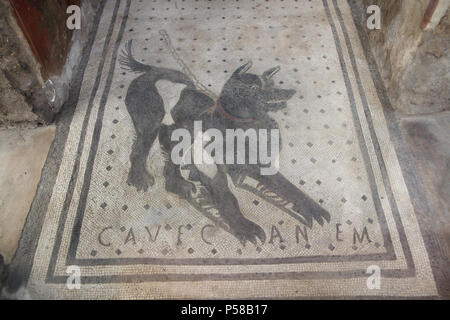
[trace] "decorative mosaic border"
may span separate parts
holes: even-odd
[[[88,63],[95,36],[95,30],[82,60],[82,66],[57,130],[57,138],[53,144],[43,171],[42,177],[37,196],[33,202],[21,242],[12,265],[13,275],[9,280],[9,287],[13,288],[23,279],[27,279],[30,274],[39,237],[48,204],[59,169],[58,160],[62,156],[70,125],[77,103],[85,70]],[[339,38],[337,28],[341,28],[350,55],[350,59],[369,126],[370,133],[375,149],[377,157],[401,242],[407,265],[407,269],[397,270],[387,270],[383,273],[383,277],[402,278],[413,277],[415,273],[415,267],[411,252],[391,188],[389,179],[377,138],[373,127],[370,113],[351,44],[337,1],[332,0],[338,20],[334,21],[330,12],[330,3],[326,0],[322,0],[324,5],[335,40],[338,53],[352,107],[356,127],[360,126],[355,108],[354,93],[348,77],[342,49],[343,44]],[[365,277],[365,270],[354,270],[350,271],[324,272],[238,274],[178,275],[135,275],[101,276],[83,277],[83,283],[118,283],[148,281],[183,281],[216,280],[262,280],[299,278],[316,279],[323,278],[328,279]],[[75,259],[75,253],[82,221],[78,215],[77,223],[74,227],[68,256],[66,260],[67,265],[75,264],[92,266],[99,265],[120,265],[153,263],[147,259],[105,259],[109,261],[96,261],[92,259]],[[54,272],[63,230],[59,229],[47,275],[46,283],[65,283],[67,278],[63,276],[55,276]],[[106,87],[111,85],[118,50],[121,44],[121,39],[126,22],[131,0],[127,0],[126,8],[118,38],[115,44],[113,59],[108,76]],[[352,256],[357,261],[396,260],[395,256],[389,234],[384,234],[386,245],[391,244],[385,255]],[[102,108],[106,103],[108,96],[108,91],[105,87],[95,129],[94,136],[98,138],[100,133],[102,120]],[[107,50],[122,0],[116,0],[115,10],[104,49]],[[102,62],[90,101],[92,105],[99,85],[101,72],[104,66]],[[371,64],[372,76],[377,88],[383,88],[380,79],[374,77],[373,71],[377,69]],[[102,1],[101,9],[96,19],[97,30],[106,1]],[[377,91],[382,103],[388,101],[385,91]],[[75,178],[79,172],[79,157],[71,175]],[[326,262],[340,261],[341,257],[325,256]],[[67,213],[71,197],[67,196],[63,212]],[[90,154],[88,163],[93,163],[95,156],[95,150]],[[76,179],[72,178],[68,189],[73,191]],[[84,128],[90,116],[89,107],[82,127]],[[366,148],[363,136],[359,135],[361,147]],[[83,150],[84,136],[78,147],[78,151]],[[275,263],[284,263],[280,260],[291,258],[280,258],[270,262]],[[301,263],[306,257],[293,261],[287,263]],[[313,257],[312,262],[320,262],[321,257]],[[64,219],[60,219],[60,224],[59,228],[64,227]],[[372,185],[372,193],[377,193],[376,186]],[[370,167],[370,161],[365,158],[365,164]],[[80,206],[77,213],[82,215],[83,211]],[[363,153],[367,157],[367,150],[362,149]],[[368,175],[374,177],[369,173],[372,169],[368,167]],[[89,177],[89,169],[84,176]],[[383,216],[379,222],[383,224]],[[374,194],[373,199],[379,199]],[[162,264],[168,264],[164,260]]]

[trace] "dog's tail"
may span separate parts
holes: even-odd
[[[132,40],[129,40],[126,44],[124,49],[122,51],[120,56],[119,61],[122,66],[122,69],[136,73],[143,73],[148,72],[152,70],[152,67],[148,65],[143,64],[139,62],[133,57],[132,52]]]

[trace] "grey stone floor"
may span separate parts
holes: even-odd
[[[0,252],[6,264],[10,262],[18,245],[19,239],[32,201],[36,192],[41,173],[50,145],[53,141],[55,130],[54,126],[33,129],[0,129],[0,160],[1,164],[0,171]]]
[[[416,171],[414,172],[422,181],[428,202],[430,211],[418,212],[428,230],[427,235],[429,242],[429,252],[437,281],[443,297],[450,298],[450,279],[448,271],[450,267],[450,156],[450,111],[435,114],[401,117],[400,124],[410,152],[414,160]]]

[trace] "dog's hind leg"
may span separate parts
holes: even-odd
[[[130,171],[128,177],[127,183],[137,188],[138,191],[147,191],[149,187],[154,185],[154,177],[147,171],[146,166],[147,158],[152,145],[158,133],[157,128],[152,130],[145,131],[141,134],[137,134],[135,140],[133,144],[132,152],[130,156],[131,166]]]
[[[136,134],[130,157],[131,166],[127,182],[128,184],[136,187],[138,191],[147,191],[149,187],[154,185],[154,177],[146,170],[146,165],[150,150],[158,134],[165,113],[162,99],[156,91],[147,95],[146,99],[137,99],[138,96],[131,93],[127,98],[126,104],[134,125]]]
[[[165,185],[166,191],[176,194],[186,199],[190,197],[191,192],[196,192],[196,188],[194,184],[190,182],[185,180],[182,176],[180,170],[180,166],[173,163],[170,158],[172,149],[177,142],[171,141],[171,137],[172,131],[177,127],[174,125],[162,125],[159,134],[159,140],[161,147],[163,151],[166,155],[166,160],[164,169]]]

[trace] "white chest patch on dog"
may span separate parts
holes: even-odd
[[[165,80],[161,80],[156,83],[156,87],[159,93],[163,100],[165,112],[165,116],[161,124],[170,125],[175,123],[172,117],[170,112],[174,106],[178,103],[182,90],[187,86],[183,84],[175,84],[172,82]]]

